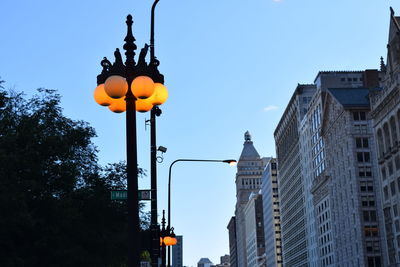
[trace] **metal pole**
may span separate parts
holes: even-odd
[[[160,252],[159,237],[160,237],[159,228],[157,220],[157,163],[156,130],[156,107],[152,107],[150,114],[150,132],[151,154],[150,158],[151,166],[151,231],[151,236],[152,240],[151,245],[151,258],[153,267],[158,267],[158,260]],[[150,64],[155,64],[154,39],[154,15],[156,6],[159,0],[155,0],[152,6],[151,15],[150,43]]]
[[[181,161],[190,162],[221,162],[225,163],[236,162],[236,160],[215,160],[195,159],[178,159],[174,161],[173,161],[170,166],[169,168],[168,185],[168,216],[167,229],[171,229],[171,180],[172,166],[176,163]],[[170,267],[171,255],[170,247],[168,247],[168,265],[166,266]]]
[[[135,267],[140,266],[140,232],[139,219],[138,196],[138,181],[137,158],[136,122],[135,100],[130,87],[131,82],[128,78],[128,92],[125,99],[126,103],[126,114],[127,156],[127,173],[128,195],[128,261],[128,267]]]
[[[166,267],[166,247],[164,242],[163,241],[161,248],[161,267]],[[162,225],[161,233],[160,235],[163,239],[166,235],[164,234],[166,233],[165,224],[165,210],[163,210]]]
[[[137,142],[135,98],[131,90],[131,86],[135,69],[135,61],[134,59],[136,47],[134,43],[135,39],[132,32],[132,27],[133,21],[131,15],[128,15],[126,20],[127,28],[127,33],[124,46],[126,58],[125,66],[126,64],[126,77],[128,85],[128,91],[125,98],[126,104],[126,114],[127,162],[128,206],[128,267],[136,267],[140,266],[140,232],[138,190],[138,177],[137,154]]]
[[[156,136],[156,114],[154,106],[150,113],[150,130],[151,152],[151,234],[152,238],[151,247],[151,258],[153,267],[158,267],[159,246],[160,248],[159,241],[159,228],[157,220],[157,159]]]

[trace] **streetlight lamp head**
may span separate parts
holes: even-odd
[[[228,159],[230,160],[223,160],[224,163],[228,163],[229,165],[234,166],[237,164],[237,161],[233,159]]]
[[[144,113],[147,112],[153,108],[153,106],[150,100],[148,99],[137,99],[136,102],[136,111]]]
[[[112,101],[110,105],[108,107],[110,110],[116,113],[121,113],[126,111],[126,103],[124,99],[124,97],[122,97],[118,99],[112,99]]]
[[[128,85],[125,78],[121,76],[117,75],[113,75],[111,76],[106,79],[104,86],[105,91],[109,97],[116,99],[120,98],[126,95],[126,94],[128,90]]]
[[[154,83],[152,79],[150,77],[146,76],[137,76],[132,82],[132,86],[131,86],[134,96],[139,99],[146,99],[150,97],[154,92]]]
[[[94,98],[96,102],[100,105],[104,106],[108,106],[112,103],[113,99],[109,97],[106,93],[104,89],[104,84],[99,84],[95,89],[94,94]]]
[[[152,102],[153,105],[161,105],[167,100],[168,96],[168,91],[166,87],[161,83],[155,83],[154,89],[154,93],[153,94],[150,98]]]

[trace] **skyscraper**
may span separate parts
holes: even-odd
[[[182,267],[183,265],[183,236],[179,235],[176,236],[177,242],[177,244],[173,246],[172,247],[172,267]]]
[[[268,160],[267,158],[261,158],[255,148],[254,148],[250,133],[247,131],[244,136],[245,138],[244,146],[237,165],[236,184],[236,197],[237,199],[235,212],[236,232],[237,267],[247,267],[246,241],[245,222],[245,216],[244,209],[249,200],[250,193],[258,193],[261,187],[261,178],[263,170]]]
[[[299,126],[301,122],[308,110],[308,105],[316,89],[315,85],[303,85],[299,84],[291,98],[278,125],[275,130],[274,134],[279,172],[279,178],[278,182],[279,186],[280,203],[282,238],[282,250],[284,266],[308,266],[309,262],[307,235],[308,222],[306,216],[308,208],[304,202],[306,198],[304,179],[301,168],[303,158],[300,152]]]
[[[207,258],[201,258],[197,265],[197,267],[210,267],[214,264]]]
[[[236,228],[236,219],[234,215],[229,222],[227,227],[229,236],[229,240],[230,258],[230,266],[233,267],[238,267],[237,262],[237,247]]]
[[[249,200],[244,209],[245,219],[246,246],[247,263],[246,263],[248,267],[266,267],[265,260],[265,244],[264,233],[263,214],[262,199],[262,195],[258,193],[250,193]]]
[[[263,202],[264,230],[265,246],[266,266],[271,266],[282,267],[282,256],[281,227],[279,201],[278,185],[277,166],[276,159],[271,158],[264,170],[262,180],[262,190],[261,188]]]

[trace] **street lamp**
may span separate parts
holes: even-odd
[[[103,106],[107,106],[112,111],[118,113],[126,112],[126,131],[127,169],[128,221],[128,267],[136,267],[140,265],[140,250],[139,246],[140,242],[140,231],[138,197],[137,144],[136,121],[136,111],[142,112],[146,112],[165,102],[168,96],[168,92],[164,85],[164,77],[158,70],[159,61],[154,57],[154,38],[153,34],[154,8],[156,4],[159,0],[155,0],[152,11],[151,40],[150,50],[151,54],[150,63],[146,64],[146,57],[149,47],[146,43],[140,53],[137,64],[135,61],[135,51],[138,47],[134,44],[135,39],[132,32],[133,17],[129,14],[126,21],[127,27],[127,33],[124,46],[126,60],[124,64],[118,47],[114,53],[115,61],[113,64],[105,57],[101,62],[103,69],[100,75],[97,76],[97,86],[94,93],[95,102]]]
[[[180,162],[217,162],[226,163],[232,166],[234,166],[237,162],[237,161],[233,159],[223,160],[200,159],[178,159],[174,161],[170,165],[169,169],[168,184],[168,216],[167,231],[169,230],[170,231],[174,229],[171,226],[171,180],[172,168],[175,163]],[[168,265],[166,266],[170,267],[170,261],[171,255],[170,247],[168,247]]]

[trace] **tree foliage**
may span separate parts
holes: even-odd
[[[124,201],[110,201],[110,190],[126,188],[125,171],[126,167],[124,162],[117,163],[102,167],[97,162],[97,150],[91,140],[95,135],[95,130],[85,122],[72,120],[63,115],[60,105],[60,96],[53,90],[39,89],[38,94],[27,100],[22,93],[5,91],[0,80],[0,266],[122,266],[126,263],[127,245],[127,206]]]

